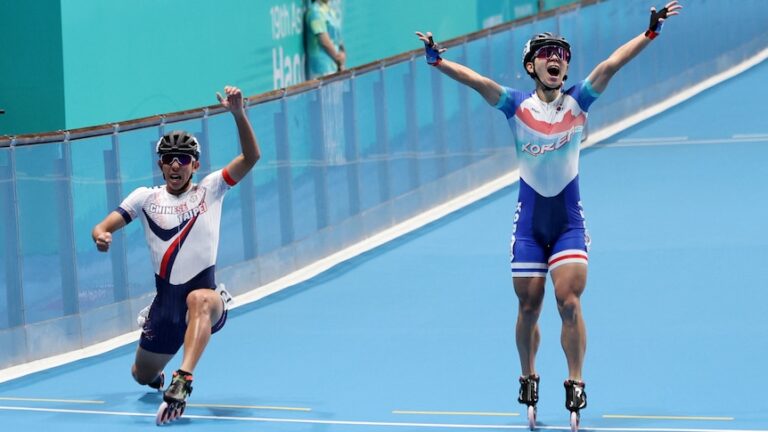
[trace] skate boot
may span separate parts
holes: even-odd
[[[519,380],[520,384],[520,388],[518,400],[519,403],[527,405],[527,416],[530,430],[534,430],[536,421],[537,410],[536,405],[538,401],[538,391],[540,379],[538,375],[532,374],[526,377],[521,376]]]
[[[227,290],[223,283],[219,283],[215,291],[221,298],[224,304],[226,310],[232,309],[235,303],[233,298],[231,294]]]
[[[577,432],[579,427],[580,417],[580,410],[586,408],[587,404],[587,396],[585,392],[585,383],[581,381],[569,380],[565,380],[564,385],[566,392],[566,397],[565,406],[570,412],[570,426],[572,432]]]
[[[165,378],[164,372],[161,372],[156,379],[148,384],[147,385],[151,388],[161,391],[164,386],[164,382]]]
[[[192,375],[178,369],[173,375],[172,381],[168,388],[164,393],[163,397],[164,401],[159,407],[156,418],[156,424],[159,426],[174,421],[183,415],[186,405],[186,398],[192,393],[192,383],[193,379]]]

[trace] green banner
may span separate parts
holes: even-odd
[[[297,84],[305,80],[304,15],[310,0],[113,0],[41,0],[48,8],[36,3],[20,8],[16,2],[0,2],[0,13],[8,22],[22,24],[3,27],[0,33],[18,42],[0,53],[5,64],[14,66],[0,69],[0,106],[7,111],[0,119],[0,134],[19,134],[86,127],[191,109],[216,103],[214,93],[227,84],[237,85],[249,96]],[[332,0],[341,11],[348,69],[420,47],[413,31],[432,31],[439,40],[445,40],[538,12],[540,4],[548,10],[576,0],[358,0]],[[40,112],[41,99],[48,108]]]
[[[269,10],[271,33],[271,52],[272,64],[271,85],[267,86],[265,82],[258,87],[269,90],[291,86],[305,80],[305,60],[303,38],[304,16],[306,8],[302,0],[279,2],[271,6]]]

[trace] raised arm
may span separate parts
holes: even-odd
[[[234,182],[238,182],[245,176],[261,157],[260,149],[255,135],[244,108],[242,93],[239,88],[231,86],[226,86],[225,89],[226,98],[219,93],[215,93],[221,104],[225,107],[232,113],[237,127],[242,153],[234,158],[226,167],[226,171]]]
[[[497,83],[489,78],[484,76],[465,66],[448,60],[442,59],[439,55],[446,50],[433,41],[432,35],[429,31],[425,34],[419,32],[415,32],[419,39],[424,43],[426,52],[427,62],[451,78],[474,89],[491,105],[495,106],[498,102],[503,92],[503,88]]]
[[[124,218],[117,211],[113,211],[107,215],[107,217],[94,227],[92,231],[92,237],[98,250],[102,252],[108,252],[112,239],[112,233],[120,229],[126,225]]]
[[[591,84],[593,89],[598,93],[602,93],[615,73],[642,51],[660,32],[665,19],[671,16],[677,15],[682,6],[675,0],[668,3],[664,8],[657,12],[654,6],[651,9],[651,18],[649,28],[646,32],[635,37],[620,47],[615,51],[605,60],[596,66],[594,70],[590,73],[588,79]]]

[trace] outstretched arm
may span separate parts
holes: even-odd
[[[242,153],[236,157],[227,165],[226,170],[230,177],[235,183],[240,181],[250,170],[260,158],[261,154],[257,139],[248,118],[244,108],[242,94],[239,88],[231,86],[225,86],[226,99],[218,91],[216,95],[221,104],[231,112],[234,118],[238,130],[239,140],[241,145]]]
[[[589,75],[588,79],[591,84],[593,89],[598,93],[602,93],[615,73],[642,51],[660,32],[665,19],[671,16],[677,15],[682,7],[677,0],[673,0],[666,5],[663,9],[657,12],[654,6],[651,9],[651,19],[649,29],[644,33],[637,36],[623,45],[615,51],[605,60],[596,66],[596,68]]]
[[[438,55],[446,50],[440,47],[433,41],[431,32],[424,34],[420,32],[415,32],[419,39],[424,42],[427,58],[427,62],[435,67],[443,73],[453,79],[474,89],[491,105],[495,106],[498,102],[503,92],[503,88],[497,83],[489,78],[484,76],[465,66],[448,60],[443,59]]]

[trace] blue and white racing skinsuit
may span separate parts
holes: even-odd
[[[506,115],[515,140],[520,173],[520,188],[510,248],[512,277],[545,277],[548,271],[566,263],[587,264],[589,240],[579,194],[578,179],[578,168],[580,144],[588,109],[598,96],[588,81],[584,80],[567,89],[553,102],[548,103],[540,100],[535,91],[523,92],[506,87],[496,107]]]

